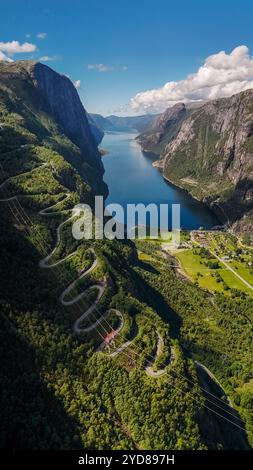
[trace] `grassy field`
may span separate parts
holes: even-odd
[[[230,295],[231,289],[235,289],[246,292],[252,296],[253,292],[239,279],[221,263],[217,262],[220,268],[214,269],[210,268],[204,264],[203,257],[195,253],[195,250],[189,249],[184,250],[177,250],[174,254],[179,261],[183,272],[194,282],[198,283],[199,287],[212,291],[223,292]],[[233,262],[230,266],[234,268],[236,263],[239,267],[236,271],[249,282],[253,282],[252,276],[250,274],[249,270],[240,266],[239,263]]]
[[[215,278],[211,276],[213,270],[201,264],[202,260],[201,256],[194,254],[192,249],[188,249],[184,250],[179,250],[174,253],[177,259],[178,259],[183,271],[193,282],[197,282],[200,287],[208,290],[221,292],[224,290],[222,284],[217,282]]]
[[[135,242],[139,253],[139,260],[146,262],[151,262],[156,251],[156,257],[160,255],[160,248],[166,251],[176,258],[180,264],[182,273],[201,288],[213,292],[221,292],[230,295],[236,290],[246,293],[253,297],[253,291],[248,287],[220,261],[207,250],[191,242],[189,232],[182,232],[181,241],[185,246],[185,248],[179,248],[170,244],[170,239],[162,239],[160,238],[151,240],[147,237]],[[218,256],[225,259],[228,264],[242,277],[248,282],[253,285],[253,268],[248,264],[253,258],[252,251],[240,248],[237,238],[229,233],[216,233],[207,233],[206,238],[209,242],[210,249]]]
[[[253,285],[253,251],[249,247],[245,247],[241,246],[237,239],[234,235],[225,233],[220,234],[216,234],[212,233],[214,234],[209,234],[210,244],[211,249],[217,253],[221,257],[225,257],[229,258],[226,261],[236,272],[248,282]],[[225,275],[224,279],[229,281],[229,286],[235,285],[235,286],[243,284],[240,288],[240,290],[251,291],[238,279],[234,280],[235,276],[231,273],[230,277],[228,271]],[[233,288],[239,288],[238,286]]]
[[[152,261],[155,259],[150,255],[146,253],[142,252],[141,253],[139,250],[138,255],[139,260],[144,261],[148,261],[146,262]]]
[[[235,261],[231,261],[233,262],[229,262],[229,266],[230,264],[232,268],[236,270],[237,273],[245,279],[245,280],[253,285],[253,275],[252,273],[245,262]]]

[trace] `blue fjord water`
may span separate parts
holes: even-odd
[[[139,144],[135,141],[136,133],[108,133],[104,136],[101,147],[109,152],[103,158],[103,162],[105,170],[104,180],[107,184],[109,189],[109,195],[106,201],[106,205],[112,203],[117,203],[122,205],[126,213],[126,204],[133,204],[142,203],[146,205],[150,203],[163,204],[167,204],[171,207],[172,204],[180,204],[181,219],[181,228],[189,230],[196,229],[200,227],[209,228],[218,224],[217,218],[213,215],[209,209],[199,202],[196,201],[185,192],[176,188],[172,185],[164,180],[160,171],[152,166],[153,159],[145,155],[141,150]],[[145,221],[139,221],[141,224]]]

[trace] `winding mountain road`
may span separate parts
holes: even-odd
[[[166,371],[165,369],[160,369],[156,371],[153,370],[152,365],[150,360],[149,363],[146,367],[145,370],[148,375],[152,377],[159,377],[163,375]],[[161,353],[164,346],[164,344],[162,336],[157,332],[157,338],[158,336],[157,344],[157,348],[155,356],[152,362],[154,362],[156,358],[158,358]]]
[[[88,248],[93,256],[93,262],[87,269],[83,270],[79,276],[64,289],[59,298],[62,305],[67,306],[74,305],[87,295],[87,292],[91,290],[97,290],[98,294],[96,299],[79,317],[73,324],[73,331],[78,334],[93,331],[103,321],[110,311],[114,311],[116,315],[120,318],[120,324],[114,333],[114,337],[120,332],[124,324],[124,319],[122,313],[116,309],[110,309],[94,321],[89,320],[90,325],[85,327],[80,326],[86,318],[89,318],[99,302],[106,288],[107,284],[105,280],[103,280],[86,288],[70,300],[65,299],[74,289],[81,279],[89,275],[96,268],[98,263],[95,252],[93,248]],[[56,231],[56,243],[52,250],[49,254],[39,261],[39,267],[43,269],[51,269],[61,264],[76,254],[77,250],[67,255],[63,258],[59,260],[50,262],[55,254],[61,241],[61,229],[80,213],[80,209],[78,207],[72,210],[72,215],[58,225]],[[39,211],[39,215],[46,217],[56,217],[66,212],[67,210],[53,211],[57,206],[71,197],[71,192],[66,192],[65,198]],[[109,355],[109,357],[114,357],[131,345],[138,332],[137,325],[134,338],[125,342]],[[159,377],[165,373],[165,368],[154,372],[150,364],[145,369],[147,374],[153,377]],[[8,202],[16,199],[20,197],[31,197],[35,194],[24,195],[20,194],[1,199],[0,202]],[[158,338],[156,356],[160,355],[163,345],[163,339],[157,332]],[[21,176],[35,171],[50,164],[44,161],[41,165],[29,171],[22,173],[16,176]],[[8,178],[0,184],[0,190],[3,190],[4,187],[14,176]],[[104,349],[105,343],[103,341],[98,350]]]
[[[90,274],[97,266],[97,260],[94,249],[90,248],[94,258],[93,262],[90,267],[82,272],[62,293],[59,299],[63,306],[69,306],[74,304],[87,294],[87,291],[96,289],[98,292],[98,296],[91,306],[81,314],[79,318],[74,322],[73,329],[75,333],[89,332],[96,328],[102,321],[105,315],[103,315],[94,321],[90,321],[90,326],[86,327],[82,327],[80,326],[83,320],[91,315],[103,294],[106,287],[106,282],[102,281],[89,287],[69,301],[64,299],[82,278]],[[76,254],[78,250],[76,250],[60,260],[50,263],[50,261],[56,252],[61,240],[61,231],[63,227],[79,214],[80,210],[77,208],[76,210],[72,210],[72,215],[57,226],[57,231],[56,242],[54,247],[50,253],[39,262],[39,267],[46,269],[51,269],[61,264]],[[72,193],[66,193],[65,198],[39,211],[40,216],[54,217],[66,212],[64,211],[51,212],[51,210],[70,197]],[[23,196],[27,197],[31,197],[35,195],[24,195],[20,194],[0,199],[0,202],[9,202]],[[44,161],[41,165],[29,171],[21,173],[16,176],[21,176],[35,171],[50,164],[45,162]],[[0,190],[3,190],[4,186],[14,177],[12,176],[3,181],[0,186]]]
[[[86,296],[88,291],[93,290],[97,290],[98,294],[96,299],[88,309],[84,311],[74,323],[73,328],[74,332],[79,334],[85,332],[89,332],[96,328],[102,321],[104,317],[104,315],[92,322],[90,326],[84,327],[80,326],[84,319],[85,319],[91,315],[103,294],[106,287],[106,282],[102,281],[98,284],[94,284],[88,287],[70,300],[66,300],[65,297],[70,294],[70,293],[81,279],[87,276],[95,269],[98,264],[94,249],[92,248],[88,248],[93,255],[94,259],[90,267],[83,271],[62,293],[59,298],[62,305],[66,306],[70,306],[76,303]],[[72,215],[57,226],[57,236],[56,243],[51,253],[44,258],[39,263],[40,267],[45,268],[52,268],[62,263],[76,254],[78,250],[76,250],[60,260],[50,264],[49,261],[55,253],[61,241],[61,228],[68,223],[79,214],[80,210],[77,208],[72,211]],[[49,217],[58,215],[65,211],[55,212],[51,212],[51,209],[55,208],[59,204],[63,202],[62,200],[40,211],[40,215],[49,216]],[[66,193],[65,201],[71,196],[71,193]]]

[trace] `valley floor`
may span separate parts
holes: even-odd
[[[176,246],[165,244],[167,251],[177,258],[182,273],[198,286],[204,289],[215,292],[222,292],[230,295],[236,291],[244,292],[253,297],[253,248],[242,246],[240,239],[233,234],[223,231],[203,231],[199,230],[190,232],[188,241]]]

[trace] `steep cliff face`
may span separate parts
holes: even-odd
[[[102,129],[97,125],[93,119],[90,114],[87,113],[87,118],[89,123],[90,129],[97,145],[100,144],[104,136],[104,133]]]
[[[183,122],[177,136],[168,143],[161,158],[161,162],[165,176],[174,183],[186,189],[199,199],[203,200],[215,208],[221,217],[233,221],[242,217],[253,209],[253,90],[248,90],[231,97],[213,101],[192,112]]]
[[[69,78],[56,72],[48,67],[40,63],[35,63],[32,70],[32,74],[35,80],[35,86],[37,86],[41,94],[41,98],[40,107],[46,112],[52,115],[57,122],[61,127],[64,133],[80,148],[86,152],[86,156],[92,164],[101,164],[98,154],[96,144],[89,125],[85,110],[81,102],[77,91]]]
[[[32,133],[34,139],[38,140],[41,144],[52,147],[59,152],[79,171],[81,175],[91,186],[95,192],[107,192],[106,188],[102,180],[104,170],[99,152],[87,118],[86,112],[81,102],[76,89],[70,80],[66,76],[61,75],[44,65],[33,61],[17,61],[10,63],[0,62],[0,100],[1,108],[9,117],[14,127],[19,127],[21,133]]]
[[[187,112],[184,103],[178,103],[170,108],[160,115],[158,115],[152,123],[149,130],[139,135],[137,138],[138,143],[139,143],[144,151],[160,154],[165,146],[177,133],[183,120],[185,117]]]

